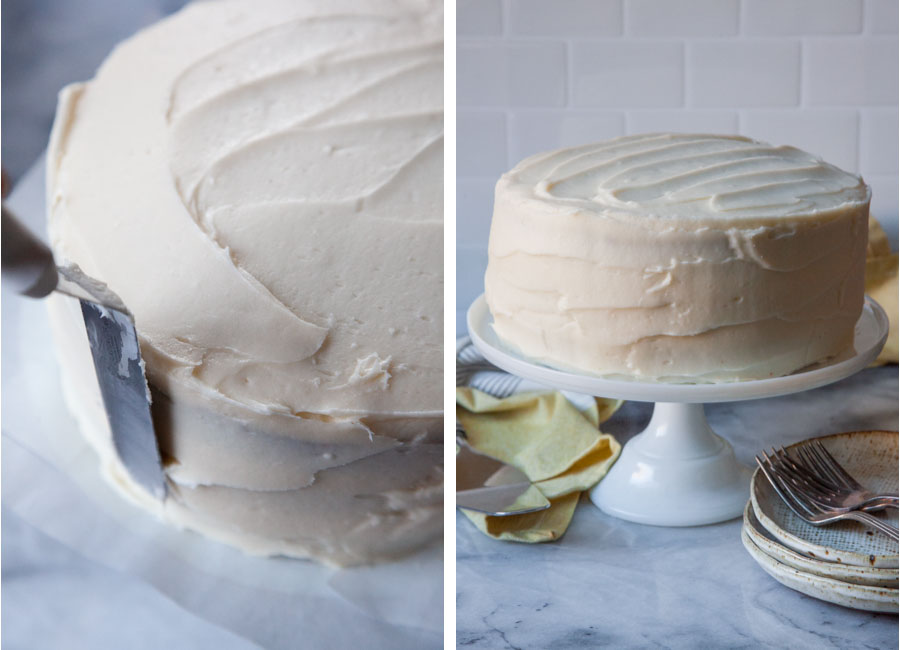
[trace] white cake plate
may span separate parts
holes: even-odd
[[[628,442],[610,472],[590,493],[593,503],[610,515],[640,523],[665,526],[693,526],[725,521],[740,516],[749,497],[750,469],[737,462],[731,445],[712,431],[705,417],[703,403],[747,400],[778,396],[812,389],[841,380],[868,366],[876,358],[888,335],[889,321],[881,307],[868,297],[856,326],[853,351],[827,363],[801,370],[791,375],[768,379],[716,384],[675,384],[610,378],[554,369],[527,359],[505,347],[493,331],[493,321],[482,294],[471,305],[467,314],[467,325],[472,342],[488,361],[510,373],[556,389],[563,389],[604,397],[655,403],[652,418],[646,429]]]

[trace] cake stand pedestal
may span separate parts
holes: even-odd
[[[740,516],[749,497],[750,469],[737,462],[730,444],[712,431],[706,419],[703,404],[708,403],[766,398],[813,389],[845,378],[868,366],[877,356],[887,337],[889,326],[887,316],[877,303],[868,298],[856,327],[853,348],[840,357],[784,377],[719,384],[674,384],[609,378],[553,369],[527,359],[503,346],[494,332],[489,312],[483,294],[472,303],[467,314],[467,325],[472,342],[488,361],[507,372],[553,388],[612,398],[655,403],[653,415],[645,430],[630,440],[607,475],[590,493],[594,505],[611,515],[639,523],[666,526],[688,526],[715,523]]]

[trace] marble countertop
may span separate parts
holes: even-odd
[[[501,542],[484,537],[463,516],[457,515],[457,641],[460,648],[569,648],[592,647],[641,648],[876,648],[897,647],[898,617],[852,610],[816,600],[780,585],[756,564],[740,543],[740,519],[702,527],[670,528],[639,525],[607,516],[583,497],[567,534],[558,542],[538,546]],[[786,444],[819,435],[852,430],[898,429],[898,371],[896,365],[866,370],[835,384],[803,393],[762,400],[706,405],[710,426],[732,444],[740,461],[750,465],[754,454],[766,446]],[[629,402],[602,428],[624,442],[643,428],[652,413],[652,404]]]

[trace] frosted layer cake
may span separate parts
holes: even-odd
[[[713,382],[758,379],[783,375],[839,354],[849,346],[863,305],[869,189],[861,179],[793,147],[777,147],[736,136],[673,134],[641,134],[535,155],[520,162],[497,182],[484,294],[499,338],[511,348],[536,361],[593,374],[675,382]]]
[[[192,5],[118,45],[90,82],[70,86],[62,92],[48,155],[48,200],[51,241],[59,263],[74,263],[115,291],[134,314],[153,399],[152,408],[170,489],[164,504],[149,498],[129,479],[114,454],[77,303],[56,297],[50,306],[68,403],[117,487],[165,519],[255,553],[311,557],[340,566],[403,556],[439,536],[442,528],[442,286],[443,28],[440,2],[227,0]]]

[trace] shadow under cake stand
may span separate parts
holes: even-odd
[[[841,380],[868,366],[876,358],[888,335],[889,321],[881,307],[868,296],[856,326],[853,349],[842,356],[825,363],[807,368],[790,375],[766,379],[714,384],[675,384],[610,378],[554,369],[529,360],[505,347],[494,332],[492,318],[482,294],[471,305],[467,314],[467,325],[472,342],[488,361],[505,371],[555,389],[562,389],[603,397],[655,403],[652,417],[646,429],[626,443],[619,458],[607,475],[590,493],[593,503],[608,514],[639,523],[665,526],[693,526],[725,521],[740,516],[749,497],[750,469],[738,462],[730,444],[711,430],[704,412],[704,403],[759,399],[805,391]]]

